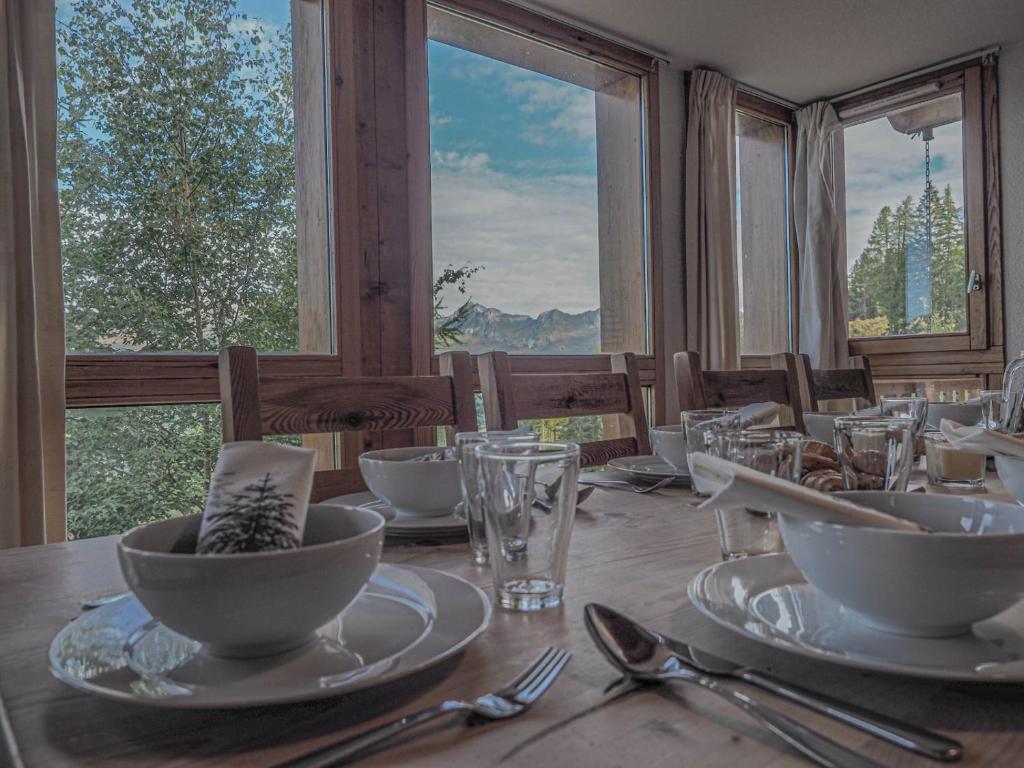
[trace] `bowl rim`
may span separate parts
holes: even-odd
[[[158,552],[137,547],[125,542],[128,537],[149,526],[172,519],[184,519],[201,517],[201,513],[155,521],[139,525],[122,534],[117,540],[117,549],[136,557],[174,560],[182,558],[194,558],[201,557],[203,561],[219,562],[228,559],[233,561],[275,558],[275,559],[300,557],[304,553],[320,552],[341,545],[346,545],[375,537],[382,534],[386,524],[385,518],[374,510],[359,506],[334,504],[328,505],[311,504],[310,507],[321,506],[352,511],[375,518],[373,526],[368,530],[348,538],[293,549],[271,550],[256,552],[196,554],[181,552]]]
[[[380,454],[396,452],[412,452],[409,456],[424,455],[444,449],[438,446],[408,446],[406,447],[384,448],[362,452],[358,458],[359,462],[391,463],[404,463],[409,459],[383,458]],[[409,462],[418,465],[432,465],[458,462],[455,457],[432,460],[428,462]]]
[[[917,531],[889,529],[870,526],[859,526],[819,521],[808,521],[780,514],[780,518],[785,517],[795,523],[801,523],[818,530],[831,529],[836,532],[843,531],[854,531],[853,535],[884,535],[905,537],[910,536],[925,536],[932,539],[946,540],[962,538],[966,540],[1007,541],[1024,537],[1024,531],[1017,533],[1003,533],[981,534],[960,532],[940,531],[925,534]],[[953,500],[964,502],[970,505],[994,505],[1024,513],[1024,509],[1018,504],[1005,501],[957,495],[940,496],[932,494],[943,500],[938,503],[946,503]],[[850,498],[850,494],[864,494],[894,496],[902,496],[905,492],[874,490],[862,491],[837,491],[835,495],[844,498]]]

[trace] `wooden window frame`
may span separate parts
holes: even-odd
[[[300,213],[299,285],[321,290],[326,280],[332,287],[330,298],[300,305],[300,344],[309,352],[260,354],[260,369],[271,374],[303,377],[325,375],[365,376],[414,375],[438,372],[432,337],[429,135],[426,50],[427,0],[326,0],[312,13],[312,0],[292,0],[294,35],[319,35],[321,12],[326,48],[325,84],[312,80],[295,99],[327,97],[328,119],[316,134],[316,121],[297,121],[297,154],[303,146],[303,158],[297,158],[298,204],[328,195],[330,215],[310,222]],[[642,386],[655,386],[655,420],[663,421],[665,381],[661,301],[661,256],[658,76],[656,59],[564,23],[499,0],[452,0],[447,4],[548,44],[642,77],[646,262],[650,336],[648,354],[638,355]],[[67,408],[219,402],[217,353],[66,354]],[[611,371],[610,355],[558,356],[513,355],[512,371],[520,373]],[[346,467],[362,449],[408,442],[409,435],[347,435],[336,445],[335,463]],[[295,64],[296,70],[316,79],[316,57]],[[422,432],[415,439],[428,441],[434,437]],[[333,317],[333,334],[323,334]],[[325,162],[331,183],[322,174]]]
[[[1004,363],[1002,291],[1001,214],[999,159],[997,69],[995,57],[985,56],[832,102],[839,115],[852,108],[867,109],[842,122],[846,126],[877,118],[894,108],[929,101],[946,94],[960,93],[963,106],[963,126],[965,233],[967,258],[966,271],[977,270],[984,278],[983,290],[968,296],[968,331],[961,333],[854,338],[849,341],[850,355],[868,355],[876,379],[905,377],[930,378],[982,376],[990,388],[999,384]],[[839,182],[843,176],[842,131],[836,133],[837,141],[835,156]],[[845,186],[837,184],[838,207],[845,211]],[[921,88],[933,84],[933,89],[923,94]],[[871,103],[885,102],[872,110]]]

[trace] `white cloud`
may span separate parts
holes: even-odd
[[[474,301],[509,312],[533,315],[554,308],[574,313],[599,307],[597,198],[595,178],[591,176],[515,176],[496,171],[489,166],[485,153],[463,155],[453,152],[435,152],[432,176],[433,259],[436,266],[472,264],[486,267],[470,279],[469,292]],[[462,297],[454,295],[445,298],[449,308],[458,304]]]
[[[538,144],[547,143],[552,130],[578,140],[594,141],[596,128],[595,97],[591,91],[562,84],[534,79],[515,79],[508,86],[508,92],[524,100],[519,109],[525,113],[543,113],[546,118],[543,123],[528,124],[521,135],[525,140]]]
[[[875,219],[884,205],[895,207],[908,195],[917,200],[924,190],[924,142],[896,132],[883,118],[844,129],[845,156],[848,264],[851,268],[866,244]],[[935,138],[931,143],[932,181],[941,194],[947,184],[951,185],[953,197],[959,205],[963,205],[962,142],[962,122],[935,129]]]

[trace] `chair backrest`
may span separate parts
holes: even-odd
[[[246,346],[230,346],[220,352],[219,369],[224,441],[262,440],[264,436],[319,433],[404,430],[420,427],[448,427],[451,431],[476,431],[477,427],[470,354],[463,352],[444,353],[441,358],[441,376],[352,377],[330,376],[305,377],[260,375],[256,350]],[[318,471],[314,477],[313,502],[366,489],[358,469],[350,469]]]
[[[842,369],[812,369],[809,356],[805,354],[781,353],[772,356],[772,366],[786,370],[797,377],[800,383],[801,393],[807,411],[814,412],[819,410],[821,401],[848,399],[856,399],[858,407],[873,406],[877,404],[877,400],[869,360],[866,356],[852,356],[849,360],[849,367]]]
[[[617,434],[609,439],[581,444],[581,466],[597,466],[619,457],[651,454],[648,426],[635,354],[623,353],[611,355],[611,372],[576,374],[512,374],[508,355],[503,352],[492,352],[478,356],[478,370],[483,396],[486,425],[489,430],[516,429],[520,420],[597,415],[621,417],[614,423],[605,422],[605,427]]]
[[[673,362],[681,411],[721,407],[739,407],[761,402],[775,402],[789,410],[789,414],[783,413],[780,417],[780,423],[790,424],[799,431],[805,431],[802,414],[804,409],[797,378],[785,370],[771,369],[727,370],[703,370],[699,352],[685,351],[674,354]]]

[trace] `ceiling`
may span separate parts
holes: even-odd
[[[597,31],[664,53],[677,68],[712,67],[744,83],[800,104],[860,87],[987,46],[1024,41],[1024,0],[520,0],[524,4],[563,18],[580,20]]]

